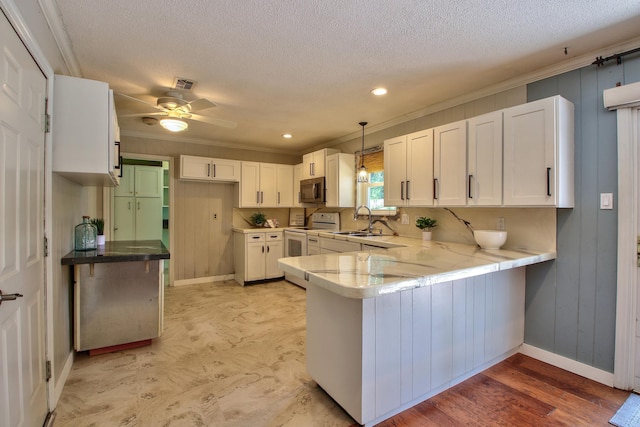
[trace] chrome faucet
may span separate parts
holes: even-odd
[[[368,206],[364,205],[361,205],[356,208],[354,215],[354,221],[357,220],[358,213],[361,208],[365,208],[368,212],[368,230],[367,228],[368,233],[372,233],[373,232],[372,221],[372,217],[371,210]]]

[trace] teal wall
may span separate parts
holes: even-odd
[[[575,103],[575,209],[558,209],[557,222],[557,261],[530,266],[527,271],[525,343],[609,372],[613,372],[616,304],[617,222],[617,129],[616,113],[608,111],[603,107],[603,91],[608,88],[640,81],[640,55],[624,57],[622,65],[609,64],[602,67],[590,66],[530,84],[527,88],[528,102],[554,95],[560,95]],[[599,193],[614,193],[614,210],[599,210]]]

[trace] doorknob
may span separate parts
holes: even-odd
[[[15,300],[19,297],[23,297],[23,295],[21,294],[16,293],[12,294],[4,294],[1,289],[0,292],[0,305],[1,305],[3,301],[8,301]]]

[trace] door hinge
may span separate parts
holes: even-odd
[[[52,376],[51,367],[51,361],[47,360],[46,363],[46,376],[45,380],[48,381],[50,380]]]
[[[45,98],[45,103],[44,122],[44,131],[45,133],[49,133],[50,131],[50,116],[48,113],[48,98]]]
[[[49,252],[48,247],[48,239],[45,235],[43,241],[44,239],[43,247],[44,257],[48,257]]]

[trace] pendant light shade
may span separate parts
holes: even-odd
[[[361,162],[357,177],[357,181],[360,183],[368,183],[368,172],[364,164],[364,129],[368,122],[360,122],[359,125],[362,126],[362,147],[360,156]]]

